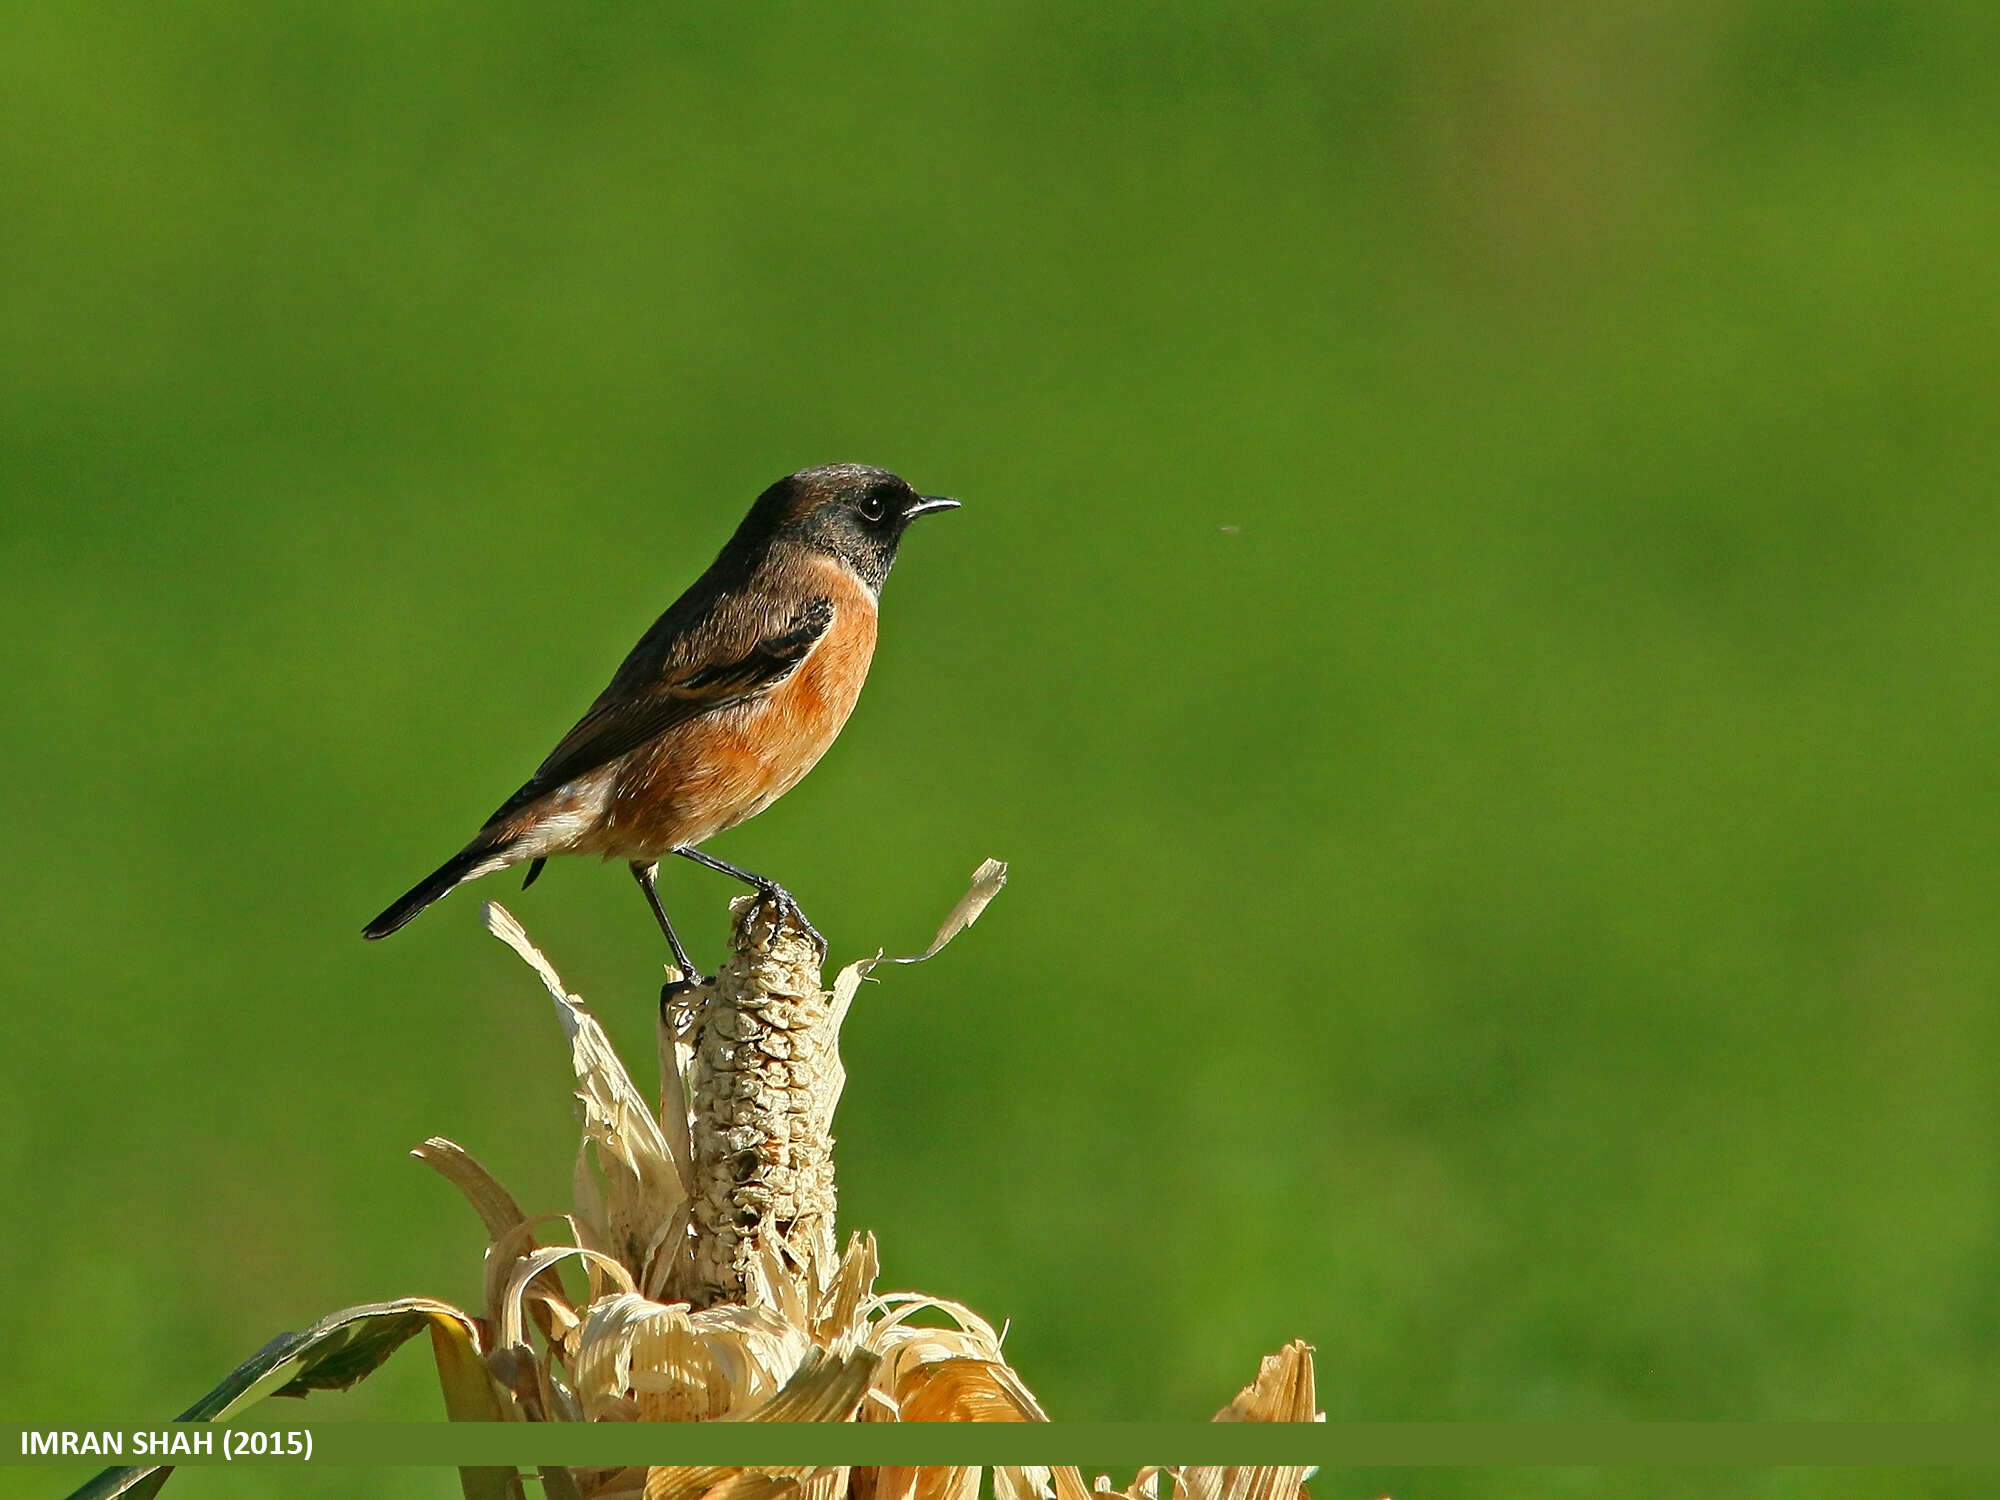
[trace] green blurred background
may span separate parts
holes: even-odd
[[[475,924],[480,897],[505,899],[642,1060],[662,945],[622,870],[562,862],[528,895],[496,878],[376,947],[358,926],[455,847],[535,763],[770,480],[800,465],[853,457],[968,502],[910,537],[859,714],[805,786],[716,851],[788,881],[844,957],[920,944],[983,855],[1012,862],[1008,893],[947,955],[868,989],[849,1027],[840,1137],[844,1224],[880,1235],[886,1277],[1010,1319],[1016,1364],[1059,1418],[1205,1418],[1287,1337],[1316,1343],[1322,1404],[1335,1419],[1981,1419],[2000,1396],[2000,1185],[1997,1181],[2000,585],[2000,9],[1934,0],[1047,7],[217,3],[18,7],[0,54],[0,408],[8,818],[0,1142],[15,1222],[0,1258],[17,1309],[0,1402],[15,1421],[166,1416],[279,1328],[397,1293],[477,1299],[478,1223],[406,1149],[433,1131],[461,1140],[537,1211],[565,1204],[573,1139],[563,1047],[531,977]],[[1330,1474],[1321,1495],[1974,1493],[1953,1475],[1499,1476]],[[317,1416],[434,1419],[441,1408],[417,1351]],[[698,954],[717,952],[730,882],[686,866],[662,884]],[[188,1494],[263,1494],[268,1474],[185,1476]],[[383,1476],[372,1494],[454,1494],[448,1475]],[[284,1493],[349,1493],[355,1476],[286,1477]]]

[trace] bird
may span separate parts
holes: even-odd
[[[656,877],[660,861],[674,855],[743,881],[792,919],[825,951],[825,943],[781,884],[709,854],[701,845],[767,808],[808,774],[844,727],[865,681],[876,641],[879,597],[907,528],[920,517],[960,508],[953,497],[920,494],[897,474],[864,464],[840,463],[799,470],[765,489],[710,566],[645,632],[589,708],[525,783],[495,811],[462,849],[363,928],[370,941],[389,936],[460,884],[526,861],[528,888],[553,855],[576,854],[626,860],[673,954],[683,984],[701,981],[657,894]]]

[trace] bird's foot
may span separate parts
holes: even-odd
[[[677,978],[664,983],[661,990],[659,1003],[662,1019],[671,1020],[670,1011],[691,1006],[701,987],[710,981],[696,974],[693,978]]]
[[[827,940],[806,917],[795,897],[782,886],[769,882],[758,885],[759,899],[773,908],[770,916],[772,939],[790,922],[809,937],[817,945],[822,960],[828,952]]]

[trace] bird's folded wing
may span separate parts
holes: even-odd
[[[831,600],[818,596],[803,604],[775,629],[752,637],[747,647],[715,649],[712,636],[706,650],[699,638],[678,637],[668,645],[673,658],[699,658],[647,662],[649,641],[643,641],[594,705],[564,738],[530,780],[488,822],[502,818],[565,783],[605,765],[680,724],[758,696],[785,679],[828,631],[835,615]]]

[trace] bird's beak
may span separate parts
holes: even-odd
[[[903,520],[907,523],[922,515],[960,508],[961,502],[952,498],[940,496],[920,496],[916,503],[906,508],[903,514]]]

